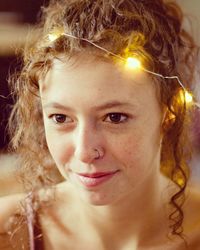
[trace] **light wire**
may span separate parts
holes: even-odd
[[[126,59],[125,58],[114,53],[110,51],[105,48],[100,46],[93,42],[85,38],[81,38],[67,33],[62,33],[62,35],[73,38],[79,40],[85,41],[91,44],[97,48],[121,60],[126,61]],[[181,81],[178,76],[174,75],[175,76],[165,76],[161,74],[148,70],[142,67],[140,68],[145,72],[161,78],[166,79],[175,79],[183,89],[185,92],[189,92],[187,90]],[[196,102],[193,102],[193,104],[199,108],[200,108],[200,104]]]

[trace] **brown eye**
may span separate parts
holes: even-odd
[[[54,121],[55,122],[59,124],[61,123],[65,123],[67,119],[67,116],[62,114],[55,114],[51,116],[53,117],[52,118]]]
[[[129,117],[125,114],[121,113],[109,113],[106,117],[105,121],[109,122],[114,123],[116,124],[125,122],[128,118]]]

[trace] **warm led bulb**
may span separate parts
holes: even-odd
[[[126,67],[132,69],[137,69],[141,68],[141,64],[140,60],[134,57],[128,57],[126,61]]]
[[[55,41],[59,36],[58,34],[54,33],[50,34],[49,33],[48,37],[51,42]]]
[[[64,31],[62,27],[60,28],[55,28],[51,31],[52,32],[48,34],[48,38],[50,42],[54,42],[56,40],[65,33],[64,32]]]
[[[186,90],[184,90],[184,92],[181,91],[180,95],[181,93],[180,97],[182,102],[187,102],[185,103],[189,104],[193,102],[193,98],[191,94]]]
[[[184,186],[184,180],[182,178],[178,178],[177,180],[177,184],[182,187]]]
[[[185,93],[185,97],[186,103],[192,103],[193,102],[193,98],[191,94],[187,91]]]

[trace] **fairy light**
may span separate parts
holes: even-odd
[[[184,182],[183,178],[181,178],[179,177],[176,181],[179,186],[183,187],[184,186]]]
[[[64,29],[62,28],[54,28],[54,30],[50,33],[48,35],[48,40],[51,42],[53,42],[63,35],[65,34],[64,31]]]
[[[51,42],[56,41],[54,40],[58,39],[59,35],[55,34],[49,34],[48,37]]]
[[[200,103],[194,102],[192,94],[188,92],[184,85],[183,84],[180,80],[178,76],[174,75],[175,76],[165,76],[161,74],[148,70],[142,66],[140,59],[134,56],[129,57],[125,58],[110,51],[85,38],[81,38],[67,33],[65,33],[63,28],[57,28],[47,35],[48,39],[51,43],[55,41],[60,37],[64,35],[65,36],[70,37],[74,39],[85,41],[89,43],[95,47],[121,60],[125,63],[125,67],[131,69],[140,69],[145,72],[164,79],[173,79],[177,80],[177,81],[182,88],[184,92],[180,97],[183,103],[184,101],[188,104],[193,105],[199,108],[200,110]],[[11,95],[13,94],[11,93],[7,96],[0,95],[1,98],[6,99]]]
[[[185,91],[185,97],[186,103],[192,103],[193,102],[193,98],[192,94],[187,91],[186,93]]]
[[[138,58],[134,57],[128,57],[126,60],[125,66],[127,67],[125,68],[132,69],[136,70],[141,68],[141,62]]]
[[[89,43],[95,47],[125,62],[125,67],[131,69],[140,69],[144,71],[145,72],[164,79],[173,79],[177,80],[177,81],[184,91],[184,99],[188,104],[192,104],[200,108],[200,104],[196,102],[193,101],[193,97],[191,93],[189,93],[183,84],[180,80],[178,76],[174,75],[175,76],[165,76],[161,74],[148,70],[142,67],[142,64],[138,57],[129,57],[125,58],[110,51],[85,38],[81,38],[64,32],[65,31],[61,28],[62,29],[57,29],[53,32],[48,35],[48,38],[50,42],[53,42],[63,35],[79,40],[85,41]]]
[[[181,102],[184,103],[184,102],[188,105],[192,105],[194,103],[192,94],[190,93],[186,90],[181,90],[179,93],[179,97]]]

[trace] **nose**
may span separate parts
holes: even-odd
[[[102,142],[102,137],[101,132],[91,126],[79,126],[75,134],[74,141],[75,148],[74,151],[74,156],[79,160],[82,162],[90,164],[90,163],[103,157],[104,156],[104,152]]]

